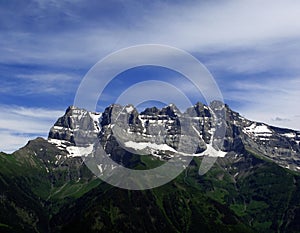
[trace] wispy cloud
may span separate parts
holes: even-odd
[[[71,92],[74,92],[75,86],[80,80],[80,76],[76,74],[56,73],[50,73],[44,72],[46,73],[20,74],[14,74],[10,77],[6,78],[8,79],[3,78],[2,83],[4,86],[0,89],[0,93],[13,93],[20,96],[35,94],[44,94],[42,95],[48,94],[55,95],[59,94],[61,95],[65,95]]]
[[[286,121],[290,121],[290,119],[277,117],[274,119],[272,119],[272,121],[276,122],[280,121],[278,122]]]
[[[6,152],[7,153],[11,153],[15,151],[17,149],[25,145],[26,142],[28,142],[28,140],[32,139],[31,137],[20,135],[15,135],[12,133],[8,131],[4,131],[0,130],[0,136],[1,146],[0,151]]]
[[[212,55],[207,58],[206,64],[210,69],[215,70],[219,70],[231,72],[241,75],[245,74],[247,75],[260,73],[265,72],[279,73],[283,73],[286,75],[292,74],[290,75],[300,74],[300,68],[298,62],[300,59],[300,44],[298,39],[288,39],[290,40],[276,41],[270,41],[267,45],[266,43],[258,44],[251,48],[246,47],[242,48],[237,48],[225,50],[218,53]]]
[[[191,51],[200,51],[211,52],[230,48],[255,47],[261,42],[267,45],[271,42],[300,37],[300,2],[292,0],[284,1],[272,1],[268,0],[263,2],[255,0],[250,2],[242,1],[211,2],[201,3],[172,4],[164,2],[158,2],[151,4],[146,8],[143,3],[133,2],[125,3],[120,1],[116,1],[109,4],[101,3],[87,4],[81,1],[71,4],[67,1],[60,3],[39,3],[32,13],[32,8],[27,7],[23,11],[23,15],[13,15],[17,30],[1,35],[2,62],[10,61],[21,62],[46,63],[57,64],[60,60],[65,66],[93,64],[106,54],[119,48],[140,43],[160,43],[172,45]],[[31,16],[34,20],[24,32],[24,17]],[[104,11],[110,8],[110,12]],[[64,23],[65,27],[60,25]]]
[[[18,80],[19,79],[23,79],[22,81],[26,82],[28,84],[23,87],[23,91],[25,94],[38,93],[44,93],[42,94],[48,93],[53,95],[54,94],[66,94],[71,91],[73,91],[72,88],[73,88],[75,83],[79,83],[80,78],[79,76],[75,74],[55,73],[44,73],[42,74],[23,74],[17,75]]]
[[[0,105],[0,133],[1,143],[0,150],[10,152],[24,145],[29,139],[33,139],[37,136],[41,136],[45,137],[51,127],[55,122],[59,116],[62,116],[64,112],[60,110],[56,110],[37,108],[27,108],[19,106],[10,106]]]
[[[233,90],[228,90],[224,92],[225,97],[234,101],[239,101],[239,105],[236,110],[240,112],[245,116],[253,120],[266,122],[273,125],[292,128],[300,130],[300,124],[299,120],[296,116],[300,114],[300,111],[298,107],[300,98],[300,78],[298,77],[289,78],[283,77],[272,79],[252,82],[248,80],[243,82],[232,82]]]

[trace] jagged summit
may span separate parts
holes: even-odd
[[[210,112],[208,107],[205,105],[199,102],[198,101],[195,105],[189,108],[185,111],[185,113],[192,117],[197,117],[195,116],[204,117],[211,117],[211,112]]]
[[[117,104],[110,105],[101,113],[94,113],[72,106],[68,107],[64,116],[60,117],[49,132],[48,141],[61,149],[66,151],[71,156],[80,156],[76,147],[88,148],[90,153],[92,141],[96,139],[100,141],[107,153],[112,155],[117,154],[121,156],[126,154],[126,150],[133,152],[141,152],[163,159],[167,159],[172,157],[174,153],[182,153],[189,154],[193,156],[202,156],[204,151],[208,149],[209,145],[212,141],[216,127],[218,126],[215,121],[215,111],[224,110],[225,114],[225,119],[226,133],[221,147],[222,153],[211,155],[224,157],[226,153],[229,157],[231,154],[242,155],[245,150],[250,150],[276,162],[281,166],[300,172],[300,132],[292,130],[273,127],[263,123],[255,122],[249,120],[239,115],[239,113],[233,111],[226,105],[221,105],[220,102],[215,102],[208,106],[199,102],[188,108],[185,112],[181,113],[174,103],[160,109],[156,107],[147,108],[143,111],[139,113],[133,105],[122,106]],[[77,134],[82,134],[87,135],[85,144],[77,145],[73,135]]]
[[[155,107],[146,108],[143,112],[142,110],[141,115],[158,115],[160,110],[156,107],[154,106]]]

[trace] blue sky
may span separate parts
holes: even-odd
[[[247,118],[282,127],[300,129],[300,51],[300,2],[296,0],[273,1],[269,0],[226,1],[130,1],[36,0],[20,1],[0,1],[0,150],[10,152],[22,146],[30,139],[40,136],[47,136],[48,131],[55,121],[73,101],[78,86],[84,76],[93,65],[108,54],[122,48],[139,44],[155,43],[172,46],[185,50],[199,59],[212,73],[222,92],[226,103]],[[139,80],[154,79],[172,81],[181,89],[186,88],[186,82],[174,72],[162,69],[145,67],[131,70],[121,75],[107,88],[105,97],[100,104],[100,108],[113,101],[119,93],[132,84],[123,77],[132,76]]]

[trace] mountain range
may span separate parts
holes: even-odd
[[[92,112],[72,106],[68,107],[64,115],[58,119],[50,131],[47,139],[39,138],[29,141],[26,146],[11,154],[0,153],[0,232],[184,232],[300,232],[300,131],[275,127],[246,119],[226,105],[214,103],[208,106],[198,102],[182,113],[173,103],[161,109],[153,107],[140,112],[132,105],[123,106],[114,104],[108,107],[101,113]],[[98,178],[107,169],[106,164],[99,164],[97,173],[91,171],[83,161],[97,150],[97,146],[102,148],[109,157],[118,164],[131,169],[144,170],[157,167],[167,162],[179,154],[190,157],[191,161],[180,175],[165,185],[147,190],[127,190],[112,186]],[[218,158],[211,169],[199,176],[199,168],[206,155]],[[219,112],[224,112],[224,118],[220,121],[216,120]],[[215,132],[224,132],[221,136]]]

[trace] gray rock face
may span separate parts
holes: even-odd
[[[92,138],[96,137],[100,129],[99,120],[102,114],[97,113],[92,113],[85,110],[77,108],[73,106],[67,108],[64,116],[60,117],[54,125],[50,130],[48,137],[50,139],[54,139],[59,140],[64,143],[70,144],[71,145],[75,145],[74,134],[81,134],[86,136],[84,137],[88,137]]]
[[[143,154],[147,154],[158,157],[162,159],[167,159],[172,157],[174,153],[180,152],[196,156],[205,151],[211,142],[223,151],[227,152],[227,156],[236,155],[242,155],[245,150],[249,150],[259,155],[272,160],[281,166],[296,171],[300,171],[300,132],[292,130],[273,127],[265,124],[251,121],[246,119],[233,111],[226,105],[215,102],[208,106],[198,103],[181,113],[175,105],[170,105],[160,109],[154,107],[146,109],[140,113],[131,105],[124,106],[114,105],[107,107],[103,113],[92,113],[85,110],[74,107],[69,107],[66,111],[65,115],[58,119],[54,126],[50,129],[48,141],[54,144],[70,153],[72,147],[87,147],[92,144],[97,140],[102,146],[106,153],[110,155],[117,161],[122,163],[124,156],[130,156],[131,153]],[[225,119],[220,122],[216,122],[216,117],[225,111],[226,115]],[[219,140],[222,136],[222,129],[224,129],[224,140]],[[79,156],[77,153],[71,156]],[[221,132],[219,136],[217,132]]]

